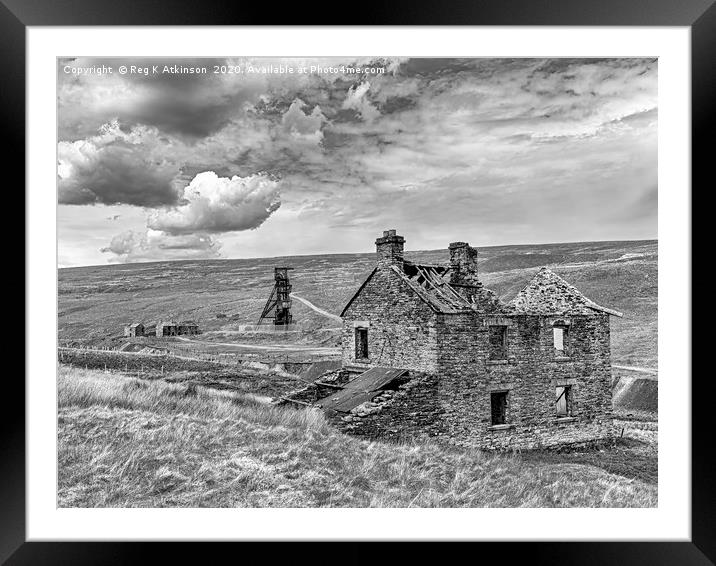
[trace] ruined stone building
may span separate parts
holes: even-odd
[[[199,334],[199,328],[198,324],[192,321],[175,322],[173,321],[161,321],[156,324],[155,334],[157,337],[161,337],[183,335],[192,335]]]
[[[144,325],[141,323],[132,323],[125,326],[124,329],[124,337],[132,337],[143,336],[145,331]]]
[[[459,444],[490,448],[528,448],[607,438],[613,435],[610,351],[610,317],[622,314],[592,302],[566,281],[546,268],[541,268],[515,298],[506,304],[482,284],[478,278],[477,250],[460,241],[449,245],[449,265],[417,264],[404,259],[404,239],[392,229],[376,240],[378,263],[343,309],[342,364],[351,376],[344,388],[317,402],[345,430],[369,436],[441,438]]]

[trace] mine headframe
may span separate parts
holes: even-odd
[[[274,267],[274,274],[275,283],[258,322],[259,326],[267,319],[273,319],[274,326],[287,325],[292,324],[291,303],[290,293],[292,288],[289,279],[288,271],[294,269],[290,267]]]

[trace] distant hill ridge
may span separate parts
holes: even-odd
[[[132,266],[147,266],[172,264],[181,264],[203,262],[211,263],[260,261],[283,262],[290,260],[302,261],[308,258],[343,257],[373,257],[374,251],[350,252],[311,254],[303,254],[280,256],[271,256],[248,258],[221,258],[199,259],[162,260],[147,262],[123,263],[112,263],[80,266],[58,267],[58,271],[92,268],[118,268]],[[494,252],[499,252],[511,250],[521,250],[515,254],[519,256],[532,255],[551,256],[552,254],[538,254],[524,250],[537,249],[542,250],[552,248],[562,249],[566,247],[578,246],[585,247],[604,246],[605,250],[621,247],[637,245],[656,245],[659,240],[628,240],[531,244],[519,244],[488,246],[476,246],[479,252],[478,261],[486,261],[481,256],[490,255]],[[427,256],[431,257],[444,255],[447,262],[447,243],[444,249],[418,250],[406,249],[406,256],[422,257]],[[409,247],[409,242],[405,244]]]

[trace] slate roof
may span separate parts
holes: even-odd
[[[604,312],[614,316],[623,317],[622,313],[596,304],[581,293],[577,288],[570,284],[561,277],[548,269],[543,267],[509,304],[513,307],[518,314],[555,315],[567,315],[592,314],[596,311]]]
[[[319,401],[315,404],[323,409],[344,412],[348,412],[355,407],[372,399],[379,394],[381,389],[399,377],[405,374],[407,370],[387,367],[373,367],[358,376],[346,384],[343,389]]]

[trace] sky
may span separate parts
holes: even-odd
[[[58,61],[58,254],[60,267],[181,259],[267,257],[306,254],[369,252],[384,230],[395,229],[406,238],[406,249],[439,249],[454,241],[466,241],[475,246],[657,238],[657,59],[384,59],[165,59],[71,58]]]

